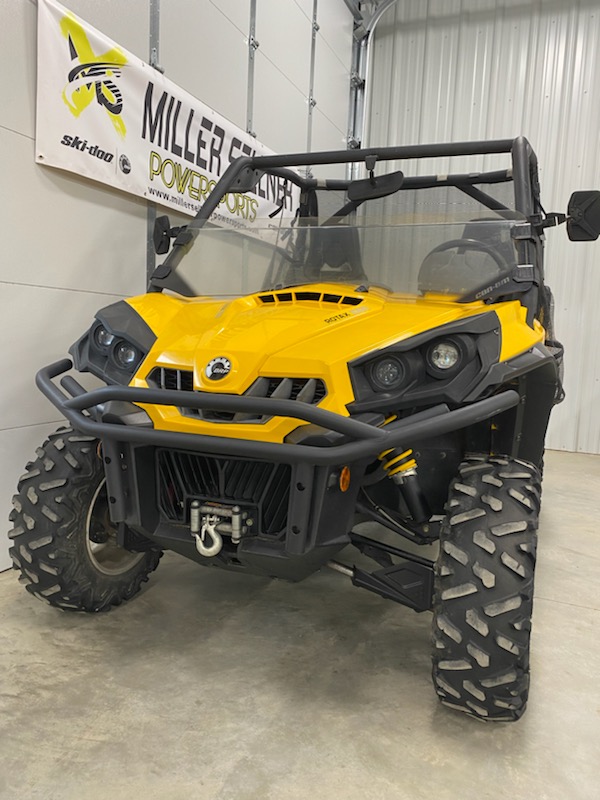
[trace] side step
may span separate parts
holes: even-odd
[[[374,592],[387,599],[393,600],[418,612],[431,610],[433,604],[434,562],[391,546],[351,532],[350,537],[352,543],[360,552],[378,562],[383,568],[371,572],[355,567],[347,567],[334,561],[329,561],[328,566],[350,577],[353,585]],[[392,556],[401,560],[393,561]]]

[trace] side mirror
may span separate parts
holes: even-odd
[[[166,215],[156,217],[153,232],[153,244],[156,253],[160,255],[168,253],[170,247],[171,231],[169,217]]]
[[[567,231],[570,241],[596,241],[600,234],[600,191],[595,190],[575,191],[571,196],[568,206]]]

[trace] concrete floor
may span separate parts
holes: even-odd
[[[15,800],[94,800],[98,798],[284,800],[301,798],[357,800],[472,800],[589,800],[599,798],[600,728],[600,602],[598,595],[600,456],[548,453],[536,588],[532,661],[533,681],[528,712],[519,723],[484,725],[440,706],[434,694],[429,675],[429,614],[417,614],[349,585],[342,575],[326,571],[295,585],[207,570],[174,556],[166,556],[141,596],[117,610],[97,616],[59,612],[26,594],[10,571],[0,577],[0,797]]]

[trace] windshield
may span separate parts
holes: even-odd
[[[318,282],[350,283],[356,285],[380,285],[398,293],[414,295],[429,293],[462,296],[493,280],[516,265],[516,252],[510,232],[516,221],[498,218],[491,219],[487,218],[447,222],[414,220],[398,222],[392,219],[374,222],[365,216],[330,218],[325,225],[317,226],[312,219],[285,220],[275,225],[273,220],[255,221],[251,229],[220,228],[209,223],[195,233],[194,240],[188,244],[177,268],[177,282],[168,287],[188,296],[233,297],[268,290]]]

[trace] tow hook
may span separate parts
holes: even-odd
[[[203,505],[197,500],[192,500],[190,507],[190,531],[196,542],[196,547],[200,555],[207,557],[214,557],[221,552],[223,545],[222,533],[230,535],[233,544],[239,544],[242,536],[247,531],[247,527],[243,524],[247,516],[246,512],[242,512],[239,506],[227,507],[223,506]],[[223,521],[227,519],[231,520],[229,522]]]

